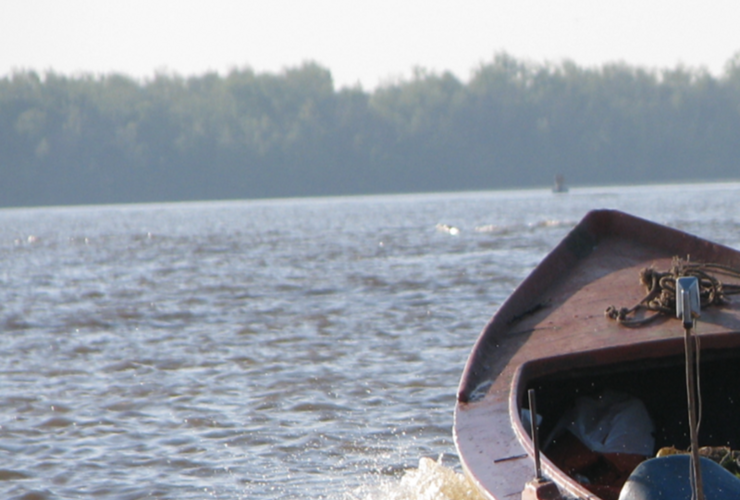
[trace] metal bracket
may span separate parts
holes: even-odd
[[[683,319],[684,328],[692,328],[694,324],[694,320],[699,317],[701,308],[699,283],[697,277],[681,277],[676,280],[676,317]]]

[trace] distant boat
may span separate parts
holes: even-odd
[[[734,294],[740,292],[740,252],[621,212],[602,210],[590,212],[514,291],[485,326],[467,362],[458,390],[453,436],[465,473],[487,499],[690,500],[689,457],[685,452],[677,456],[667,447],[690,448],[689,435],[698,433],[696,450],[705,445],[716,447],[701,453],[716,460],[698,459],[706,500],[740,498],[740,482],[709,453],[718,450],[730,463],[740,456],[740,399],[740,300]],[[701,352],[699,399],[703,411],[700,430],[689,434],[685,354],[685,339],[697,338],[695,349]],[[691,314],[676,320],[675,290],[685,284],[678,276],[699,277],[700,297],[681,293],[681,306]],[[698,326],[692,326],[694,305],[702,300]],[[530,432],[532,420],[538,423],[538,433]],[[719,301],[710,300],[712,292],[721,296]]]
[[[554,184],[552,190],[555,193],[564,193],[568,192],[568,188],[565,184],[565,180],[563,174],[557,174],[555,177]]]

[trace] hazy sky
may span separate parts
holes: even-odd
[[[727,60],[740,50],[740,3],[736,0],[452,0],[198,0],[0,0],[0,77],[18,69],[53,70],[66,74],[119,72],[142,78],[163,70],[188,75],[214,70],[223,73],[234,67],[250,66],[257,71],[279,71],[310,59],[331,70],[337,87],[359,83],[366,89],[373,89],[377,84],[409,75],[414,65],[437,71],[450,70],[464,80],[479,64],[490,61],[497,51],[538,62],[568,59],[587,66],[617,61],[648,67],[703,66],[718,76]]]

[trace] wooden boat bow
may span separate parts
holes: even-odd
[[[586,376],[595,378],[596,383],[614,379],[617,385],[630,379],[630,374],[667,364],[683,354],[683,330],[680,322],[667,316],[639,328],[627,328],[604,316],[604,311],[611,305],[636,305],[646,294],[639,282],[639,273],[644,267],[668,268],[676,255],[697,262],[713,262],[740,269],[740,253],[730,248],[617,211],[599,210],[589,213],[516,289],[486,325],[476,343],[467,363],[458,389],[454,428],[455,442],[465,471],[481,492],[494,499],[520,498],[527,484],[533,477],[533,448],[529,433],[521,419],[528,387],[551,391],[548,406],[553,411],[560,406],[553,388],[561,385],[578,389]],[[740,350],[740,335],[730,334],[740,331],[740,304],[731,301],[726,305],[702,310],[699,331],[702,349],[708,352]],[[557,484],[562,493],[579,498],[601,498],[558,467],[545,454],[542,458],[543,473]]]

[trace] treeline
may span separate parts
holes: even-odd
[[[717,78],[700,69],[682,68],[651,70],[618,64],[586,69],[571,63],[528,63],[503,54],[480,66],[465,84],[449,73],[439,74],[418,70],[412,78],[366,92],[359,88],[335,89],[329,70],[311,62],[278,74],[260,74],[248,69],[193,77],[159,74],[144,83],[121,75],[68,77],[54,73],[18,72],[0,80],[0,206],[103,203],[488,189],[549,185],[555,173],[562,173],[571,184],[631,183],[740,179],[740,54],[728,62],[724,74]]]

